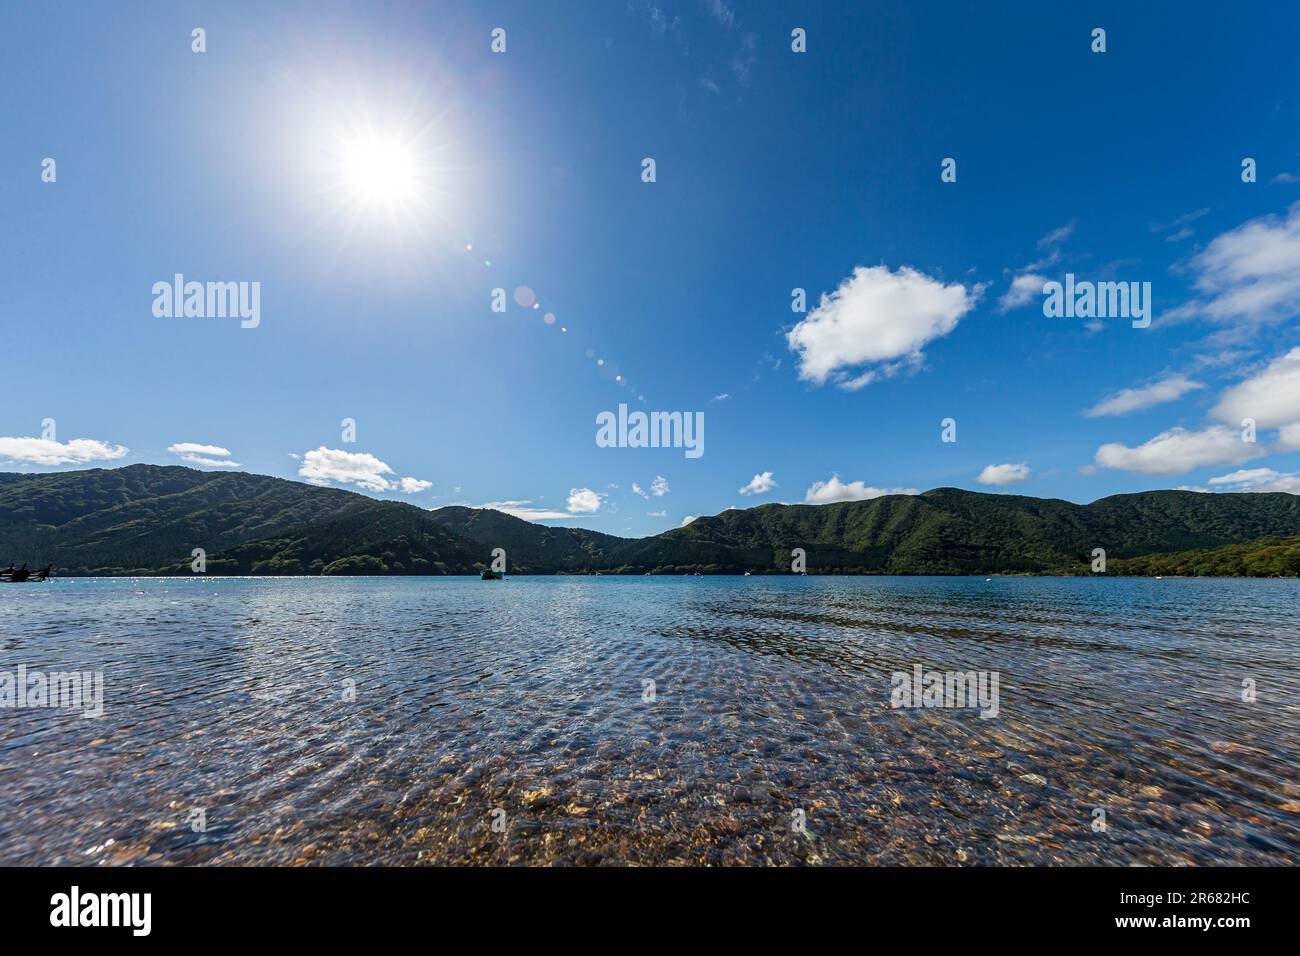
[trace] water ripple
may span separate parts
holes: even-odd
[[[1300,661],[1300,597],[1288,581],[884,578],[605,578],[470,580],[466,579],[69,579],[0,591],[0,670],[103,671],[105,716],[46,708],[0,709],[0,862],[7,864],[408,863],[653,864],[1295,864],[1300,856]],[[925,669],[998,672],[1001,713],[986,721],[970,710],[890,708],[890,674]],[[1256,701],[1241,699],[1245,680],[1254,681]]]

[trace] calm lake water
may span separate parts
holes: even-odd
[[[0,588],[0,671],[102,671],[104,716],[50,708],[0,708],[0,864],[553,864],[1296,864],[1300,855],[1300,593],[1293,580],[609,577],[478,579],[69,579]],[[983,720],[975,709],[891,709],[891,673],[925,669],[998,672],[999,716]],[[1242,701],[1245,680],[1255,681],[1256,701]]]

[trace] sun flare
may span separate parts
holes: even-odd
[[[396,140],[376,137],[363,137],[348,145],[342,154],[341,177],[346,186],[358,197],[366,201],[397,203],[413,200],[418,190],[419,180],[412,150]]]

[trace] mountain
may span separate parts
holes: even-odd
[[[1109,497],[1084,506],[1065,501],[940,488],[915,496],[898,495],[826,505],[769,505],[697,519],[685,527],[629,544],[620,554],[629,569],[718,572],[753,570],[789,571],[792,549],[804,548],[809,572],[911,574],[1079,573],[1089,570],[1094,548],[1105,549],[1108,559],[1249,541],[1271,534],[1300,534],[1300,497],[1286,494],[1207,494],[1177,491],[1159,491]]]
[[[476,509],[460,506],[449,506],[430,512],[435,522],[478,546],[476,553],[489,556],[494,548],[503,548],[507,554],[509,570],[522,573],[581,572],[587,570],[608,568],[617,563],[617,556],[628,543],[628,539],[579,528],[541,526],[492,509]]]
[[[490,552],[485,552],[482,561],[471,543],[440,526],[427,510],[400,502],[378,501],[360,496],[366,503],[311,523],[290,528],[284,533],[221,550],[207,560],[207,572],[218,574],[292,575],[417,574],[471,574],[483,567]],[[188,559],[179,567],[166,568],[164,573],[190,573]]]
[[[1219,548],[1149,555],[1114,562],[1109,568],[1112,573],[1123,575],[1286,577],[1300,576],[1300,535],[1282,538],[1272,537],[1244,544],[1225,545]]]
[[[630,540],[581,528],[540,526],[493,510],[450,506],[431,511],[414,505],[243,472],[214,473],[173,466],[134,465],[121,468],[37,475],[0,474],[0,562],[52,563],[64,574],[189,574],[192,549],[205,549],[208,574],[468,574],[486,566],[494,548],[504,548],[511,573],[742,573],[790,573],[793,549],[805,550],[808,573],[958,574],[1021,573],[1088,573],[1094,548],[1105,549],[1111,573],[1149,573],[1156,560],[1283,536],[1300,536],[1300,495],[1157,491],[1104,498],[1090,504],[943,488],[912,496],[898,495],[826,505],[771,505],[728,511],[652,537]],[[1228,551],[1222,567],[1290,567],[1283,564],[1233,563]]]
[[[368,506],[374,500],[349,492],[307,486],[297,482],[243,473],[213,473],[175,466],[132,465],[127,467],[35,475],[0,474],[0,560],[31,560],[76,573],[151,571],[181,562],[188,564],[192,548],[203,547],[209,554]]]

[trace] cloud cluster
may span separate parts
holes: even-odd
[[[1008,289],[999,299],[998,310],[1003,313],[1026,306],[1043,295],[1043,287],[1048,280],[1040,271],[1057,263],[1061,258],[1060,246],[1073,234],[1076,225],[1073,221],[1051,231],[1038,240],[1037,245],[1042,254],[1039,259],[1015,271]]]
[[[1123,389],[1103,400],[1085,412],[1088,417],[1114,416],[1123,415],[1159,404],[1180,399],[1185,393],[1205,387],[1183,375],[1169,375],[1146,386]]]
[[[1294,494],[1300,494],[1300,473],[1281,473],[1269,468],[1254,468],[1209,478],[1209,488],[1187,487],[1180,489],[1206,492],[1259,493],[1278,492]]]
[[[766,493],[777,486],[771,471],[766,471],[756,475],[745,485],[738,489],[740,495],[756,495]]]
[[[943,283],[907,266],[894,271],[885,266],[859,267],[832,294],[822,296],[819,305],[786,334],[788,347],[798,355],[800,378],[820,386],[831,380],[843,389],[854,390],[923,360],[923,346],[950,333],[977,302],[982,289]],[[861,369],[854,377],[849,372],[854,368]]]
[[[1300,348],[1294,348],[1269,364],[1266,368],[1225,391],[1211,413],[1217,420],[1238,426],[1246,418],[1253,419],[1259,428],[1274,428],[1300,422]]]
[[[489,502],[479,505],[473,505],[469,507],[496,510],[527,521],[570,519],[573,515],[565,512],[542,508],[534,507],[532,500],[510,500],[506,501]]]
[[[64,443],[51,439],[28,437],[0,437],[0,461],[41,466],[53,466],[79,464],[120,459],[128,453],[129,449],[123,446],[92,439],[74,439]]]
[[[407,494],[414,494],[426,490],[432,486],[432,482],[427,480],[418,479],[411,477],[402,477],[397,484],[397,490]]]
[[[1261,456],[1265,452],[1255,443],[1243,442],[1239,430],[1223,426],[1212,426],[1199,432],[1180,427],[1175,427],[1163,432],[1137,447],[1129,447],[1119,443],[1104,444],[1096,451],[1095,460],[1098,466],[1154,475],[1177,474],[1208,466],[1239,464]]]
[[[812,504],[825,504],[844,501],[868,500],[887,495],[918,495],[920,490],[913,488],[886,488],[867,486],[863,481],[843,482],[838,475],[833,475],[828,481],[815,481],[806,492],[805,503]]]
[[[1191,237],[1195,233],[1190,224],[1205,215],[1210,211],[1208,207],[1204,207],[1178,217],[1169,223],[1151,223],[1149,228],[1153,234],[1167,233],[1164,238],[1166,242],[1178,242]]]
[[[1045,283],[1049,281],[1045,276],[1035,273],[1027,273],[1015,276],[1008,289],[999,300],[999,310],[1004,313],[1014,309],[1022,307],[1043,296]]]
[[[632,492],[646,499],[652,496],[661,497],[669,493],[671,489],[667,479],[658,474],[652,481],[648,493],[638,482],[633,482],[631,486]]]
[[[199,443],[185,442],[179,442],[169,446],[167,450],[171,453],[181,458],[186,463],[202,467],[237,469],[241,467],[240,463],[230,460],[231,452],[227,449],[220,446]]]
[[[573,515],[584,514],[593,514],[599,511],[605,495],[584,487],[584,488],[571,488],[567,501],[568,512]]]
[[[369,453],[355,453],[321,446],[303,454],[298,472],[299,476],[311,484],[324,486],[332,482],[354,485],[371,492],[398,491],[408,494],[417,493],[431,487],[431,482],[409,477],[398,479],[391,479],[386,476],[394,474],[393,469],[387,464]]]
[[[1216,423],[1200,430],[1174,427],[1133,448],[1119,443],[1102,444],[1095,454],[1096,465],[1149,474],[1175,474],[1201,467],[1241,464],[1266,454],[1300,450],[1300,348],[1292,348],[1221,393],[1209,416]],[[1258,326],[1300,316],[1300,203],[1294,203],[1284,215],[1259,216],[1217,236],[1189,262],[1200,297],[1166,313],[1173,320],[1201,317],[1222,324],[1230,323],[1242,334],[1258,334]],[[1177,399],[1202,385],[1182,375],[1169,375],[1150,385],[1122,390],[1087,411],[1088,416],[1117,415]],[[1253,430],[1277,429],[1277,440],[1267,449]],[[1289,490],[1293,485],[1288,475],[1276,474],[1267,481],[1282,484],[1277,490]],[[1190,221],[1205,213],[1201,209],[1179,221]],[[1241,357],[1240,352],[1225,352],[1235,360]],[[1170,227],[1152,225],[1153,232]],[[1268,469],[1250,469],[1252,475]]]
[[[1197,276],[1195,285],[1205,297],[1192,308],[1214,322],[1274,323],[1300,315],[1300,206],[1300,202],[1292,205],[1285,216],[1270,215],[1251,220],[1215,238],[1204,251],[1193,258],[1191,265]]]
[[[1026,463],[1016,463],[992,464],[986,466],[976,478],[977,482],[985,485],[1002,486],[1027,480],[1030,476],[1030,470]]]

